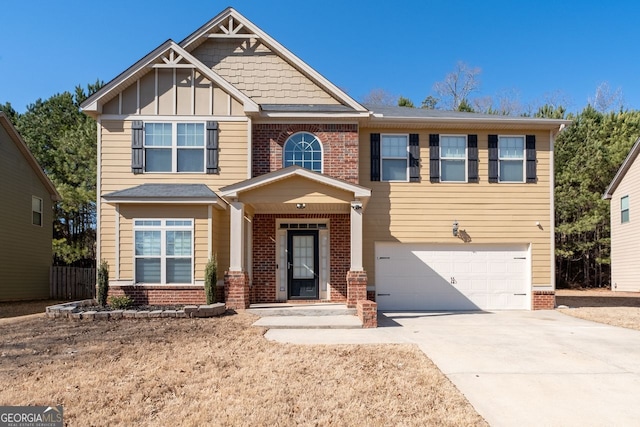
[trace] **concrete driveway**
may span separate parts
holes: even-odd
[[[312,331],[269,330],[266,337],[279,341],[305,343],[356,343],[407,342],[417,344],[466,397],[478,412],[493,426],[623,426],[640,425],[640,332],[581,320],[553,311],[506,311],[500,312],[450,313],[385,313],[379,317],[380,327],[375,330]]]

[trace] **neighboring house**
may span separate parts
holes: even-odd
[[[292,300],[346,302],[350,305],[369,296],[386,310],[538,309],[554,307],[553,139],[567,121],[361,105],[233,9],[228,8],[178,44],[168,40],[126,70],[83,103],[82,110],[98,120],[98,252],[110,265],[110,293],[131,295],[142,303],[203,302],[203,273],[207,260],[216,253],[229,307],[244,308],[250,304]]]
[[[0,257],[0,301],[11,301],[49,298],[49,271],[52,264],[53,201],[59,200],[59,196],[53,184],[44,173],[5,113],[0,112]]]
[[[640,149],[640,137],[635,143],[604,194],[603,198],[610,200],[611,242],[611,287],[613,291],[627,291],[640,292],[640,269],[637,258],[638,248],[638,237],[640,233],[640,223],[637,214],[640,204],[640,162],[636,162]]]

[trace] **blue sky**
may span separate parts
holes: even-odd
[[[107,82],[169,38],[179,42],[227,6],[233,7],[354,98],[360,100],[372,89],[381,88],[393,94],[408,97],[418,105],[460,60],[480,69],[481,90],[476,96],[493,96],[505,92],[516,94],[522,104],[541,104],[546,96],[563,99],[571,111],[582,110],[600,83],[607,81],[612,89],[621,89],[627,108],[640,109],[640,85],[638,81],[640,33],[636,25],[640,14],[640,1],[581,1],[539,0],[534,2],[422,0],[413,1],[255,0],[207,0],[138,2],[129,0],[89,1],[68,0],[60,2],[33,0],[4,2],[0,22],[4,39],[0,51],[0,103],[9,102],[21,113],[35,100],[99,80]]]

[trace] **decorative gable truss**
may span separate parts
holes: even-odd
[[[251,31],[242,23],[235,19],[233,15],[223,17],[219,22],[213,24],[207,33],[207,38],[252,38],[256,39],[260,36]]]
[[[137,115],[187,115],[228,117],[226,116],[243,116],[247,113],[260,111],[257,104],[173,41],[169,40],[106,85],[103,89],[83,103],[83,109],[87,112],[122,116]]]

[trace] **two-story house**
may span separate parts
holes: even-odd
[[[0,112],[0,259],[0,301],[10,301],[47,299],[49,295],[49,276],[52,263],[53,213],[53,203],[61,198],[51,181],[45,174],[22,138],[5,113]]]
[[[131,295],[142,303],[200,303],[204,300],[203,273],[208,259],[215,254],[224,277],[227,306],[243,309],[253,303],[288,301],[325,301],[354,303],[369,296],[386,310],[536,309],[554,307],[553,139],[567,121],[361,105],[232,8],[228,8],[179,43],[168,40],[117,76],[82,105],[84,111],[98,120],[98,252],[110,265],[110,293]]]

